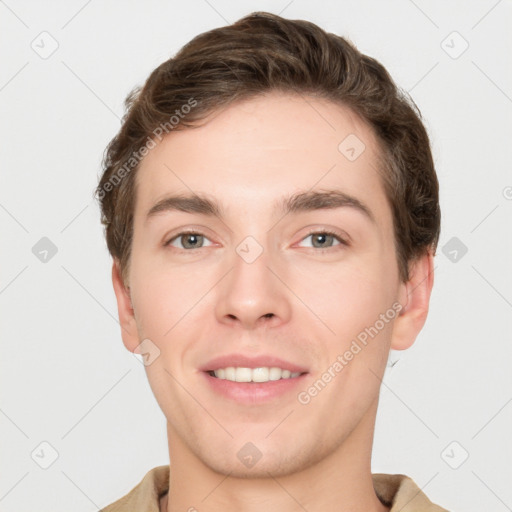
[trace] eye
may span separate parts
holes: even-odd
[[[180,249],[187,250],[200,248],[205,246],[203,244],[205,240],[210,240],[200,233],[194,232],[182,232],[165,243],[164,246],[168,246],[171,245]],[[177,247],[174,242],[175,241],[179,243]]]
[[[329,231],[317,231],[309,233],[305,238],[301,239],[304,240],[311,238],[313,244],[308,246],[310,247],[321,249],[328,249],[337,245],[348,245],[348,242],[342,238],[337,233]],[[334,243],[337,239],[338,243]]]

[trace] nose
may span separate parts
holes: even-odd
[[[219,284],[217,290],[216,315],[219,322],[232,326],[237,325],[248,330],[253,330],[259,326],[270,327],[275,327],[289,321],[291,313],[290,291],[283,282],[283,278],[264,250],[255,261],[249,262],[238,254],[234,256],[231,270]]]

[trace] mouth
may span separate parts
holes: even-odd
[[[226,367],[200,372],[204,377],[206,385],[214,395],[222,399],[226,399],[241,406],[251,406],[268,404],[283,400],[290,401],[304,385],[305,379],[309,372],[295,372],[277,367],[258,367],[254,368],[244,367]]]
[[[305,381],[306,376],[309,372],[309,367],[269,354],[250,355],[238,353],[221,355],[205,363],[199,369],[209,390],[216,396],[244,405],[262,404],[282,400],[290,400],[292,395]]]
[[[258,367],[254,368],[246,367],[228,367],[206,371],[210,376],[218,379],[241,383],[263,383],[297,378],[307,373],[308,372],[293,372],[289,370],[278,367]]]

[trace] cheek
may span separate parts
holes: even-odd
[[[183,369],[192,353],[198,350],[198,345],[204,337],[204,328],[214,309],[215,294],[210,292],[218,280],[213,267],[193,269],[191,265],[186,268],[180,267],[166,268],[162,265],[152,265],[151,269],[146,262],[146,266],[138,269],[137,278],[132,285],[136,291],[136,318],[140,339],[148,339],[158,347],[160,357],[156,362],[146,368],[149,380],[155,394],[172,386],[174,381],[167,372],[171,372],[180,382],[184,380]]]
[[[320,410],[327,404],[342,418],[347,410],[355,418],[359,418],[378,394],[380,383],[388,355],[394,318],[397,312],[392,308],[393,298],[383,279],[378,279],[378,272],[372,276],[366,271],[339,272],[335,279],[331,278],[323,293],[318,292],[319,288],[312,286],[309,291],[311,298],[315,289],[316,301],[312,302],[311,308],[333,332],[323,337],[325,353],[317,374],[312,379],[312,384],[317,378],[328,381],[331,376],[324,374],[329,371],[336,375],[327,386],[326,394],[316,402]]]
[[[393,284],[389,282],[383,268],[376,265],[361,267],[355,266],[340,268],[336,271],[317,273],[314,280],[301,283],[302,291],[298,294],[321,321],[316,322],[319,327],[318,333],[323,332],[325,356],[319,371],[323,371],[336,361],[338,357],[346,354],[343,375],[334,387],[340,385],[348,379],[347,385],[358,387],[362,385],[369,386],[368,379],[374,380],[378,387],[378,379],[370,373],[369,369],[379,376],[387,360],[395,311],[392,307],[394,301]]]
[[[177,266],[163,265],[148,258],[136,268],[134,264],[134,275],[133,288],[136,292],[136,302],[138,315],[137,319],[144,328],[147,333],[158,337],[162,336],[186,315],[195,308],[198,303],[215,281],[211,272],[204,268],[200,269],[191,265]]]
[[[298,286],[301,290],[300,296],[304,302],[308,306],[335,331],[338,336],[343,329],[356,327],[363,328],[369,323],[374,323],[381,313],[385,313],[392,305],[397,290],[390,278],[390,272],[386,270],[385,265],[349,264],[345,262],[327,269],[311,268],[295,277]]]

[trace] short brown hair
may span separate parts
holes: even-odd
[[[143,87],[137,87],[125,98],[126,111],[121,128],[106,149],[103,161],[103,174],[96,189],[109,253],[119,261],[123,279],[126,285],[132,244],[136,170],[144,150],[154,140],[151,136],[162,132],[162,126],[177,130],[192,127],[217,109],[226,107],[237,101],[274,91],[314,95],[347,106],[372,128],[380,145],[380,173],[388,202],[392,210],[397,260],[401,281],[409,280],[409,263],[429,251],[435,254],[440,232],[440,213],[437,180],[428,136],[419,110],[409,95],[397,87],[387,71],[378,61],[359,52],[351,42],[340,36],[326,32],[313,23],[302,20],[290,20],[265,12],[255,12],[230,25],[202,33],[190,41],[173,57],[159,65],[150,75]]]

